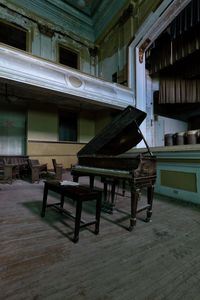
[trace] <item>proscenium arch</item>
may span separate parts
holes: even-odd
[[[128,52],[129,69],[128,78],[128,86],[133,90],[134,96],[134,105],[141,110],[146,111],[146,85],[145,62],[145,52],[149,47],[156,39],[167,27],[175,18],[192,0],[164,0],[156,10],[156,11],[151,13],[136,33],[133,42],[129,45]],[[146,138],[146,126],[145,120],[141,126],[141,130]],[[142,47],[144,51],[143,56],[143,60],[141,63],[139,49]]]
[[[145,51],[167,27],[175,18],[192,0],[164,0],[161,4],[156,11],[151,13],[135,35],[135,38],[129,46],[128,51],[129,70],[128,77],[128,85],[135,93],[137,84],[136,71],[139,61],[137,58],[139,58],[139,48],[147,41],[149,41],[148,46]],[[145,67],[145,54],[144,56],[143,63],[139,63]],[[135,100],[137,105],[136,92],[135,94]]]

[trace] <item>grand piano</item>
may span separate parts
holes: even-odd
[[[77,153],[78,163],[72,167],[71,172],[74,181],[78,181],[80,176],[89,176],[91,188],[93,187],[95,176],[100,176],[100,178],[109,179],[126,182],[130,190],[131,195],[130,199],[131,203],[130,216],[130,223],[129,230],[131,231],[136,224],[136,214],[142,210],[146,210],[146,221],[150,220],[152,213],[152,209],[154,186],[156,179],[156,157],[152,154],[148,145],[139,127],[140,125],[146,117],[146,113],[132,106],[128,106],[114,118],[112,122],[108,125]],[[145,152],[134,155],[129,150],[143,140],[147,149]],[[147,191],[147,199],[145,205],[139,208],[138,203],[142,187]]]

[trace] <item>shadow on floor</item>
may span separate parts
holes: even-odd
[[[42,203],[42,201],[38,201],[36,200],[34,201],[24,202],[20,203],[25,207],[34,215],[38,216],[41,220],[41,222],[43,222],[47,224],[51,227],[53,228],[65,237],[66,237],[70,240],[73,241],[74,229],[75,223],[73,218],[66,214],[59,211],[55,208],[54,207],[50,207],[46,208],[46,212],[44,217],[41,217]],[[94,219],[95,213],[95,206],[93,202],[86,202],[83,209],[82,215],[84,215],[85,219],[82,219],[82,222],[85,222],[85,220],[89,221],[87,216],[89,216],[91,220],[91,216],[89,215],[92,215],[92,220]],[[67,211],[75,217],[75,211],[76,207],[74,202],[70,199],[68,199],[67,204]],[[88,226],[83,228],[80,228],[80,231],[85,230],[87,230],[93,233],[94,233],[94,224],[92,228]],[[57,201],[53,201],[52,203],[59,202]]]

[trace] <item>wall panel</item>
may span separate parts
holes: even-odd
[[[65,169],[66,168],[70,168],[71,164],[75,164],[77,161],[77,152],[86,144],[78,143],[61,143],[57,142],[35,141],[28,141],[28,145],[27,154],[33,159],[39,159],[40,163],[48,163],[48,169],[52,169],[53,168],[52,163],[52,159],[54,158],[56,159],[58,163],[62,163]]]

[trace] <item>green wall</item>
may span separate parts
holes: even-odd
[[[57,113],[53,111],[48,111],[32,109],[33,110],[29,110],[28,115],[28,121],[27,126],[28,132],[27,136],[28,140],[34,140],[53,141],[57,141],[58,139],[58,120]]]

